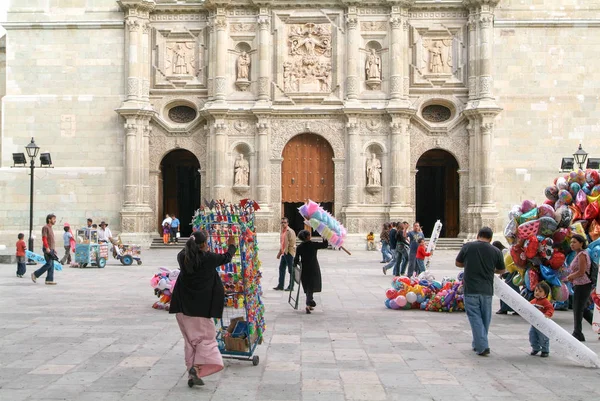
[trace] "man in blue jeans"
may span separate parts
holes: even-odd
[[[480,356],[486,356],[490,354],[490,349],[488,341],[488,332],[491,320],[494,273],[503,274],[505,270],[504,260],[501,251],[490,244],[494,233],[489,227],[484,227],[479,230],[476,241],[464,244],[456,258],[456,266],[464,269],[464,276],[463,281],[465,310],[471,327],[473,339],[471,348]]]
[[[170,228],[171,230],[171,235],[170,242],[177,243],[178,243],[177,233],[180,231],[180,223],[179,218],[178,220],[174,214],[171,216],[172,220]]]
[[[289,228],[289,220],[284,216],[281,221],[280,244],[280,248],[276,259],[280,259],[279,272],[279,278],[277,287],[272,288],[275,290],[284,290],[284,285],[286,273],[286,265],[290,275],[290,281],[289,285],[284,291],[292,291],[294,287],[293,268],[293,264],[296,248],[296,235],[293,229]]]

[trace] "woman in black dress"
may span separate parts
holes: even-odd
[[[235,240],[232,235],[228,240],[228,251],[223,254],[217,254],[209,251],[206,233],[196,231],[189,238],[184,249],[177,255],[180,271],[171,299],[169,313],[176,314],[176,318],[185,342],[185,363],[189,374],[188,381],[189,386],[204,384],[201,378],[223,370],[223,363],[216,339],[216,329],[212,318],[222,318],[224,306],[224,288],[216,268],[231,261],[236,252]]]
[[[306,295],[306,313],[309,315],[316,305],[312,295],[316,292],[321,292],[322,288],[322,284],[320,268],[317,258],[317,250],[328,248],[328,242],[324,239],[319,243],[311,241],[311,236],[310,232],[306,230],[301,230],[297,237],[303,242],[297,247],[293,265],[298,265],[301,261],[302,265],[301,281]]]

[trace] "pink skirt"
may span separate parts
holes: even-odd
[[[192,366],[196,366],[196,372],[199,377],[205,377],[220,371],[224,368],[222,357],[217,344],[216,337],[216,330],[213,319],[187,316],[181,313],[177,313],[176,318],[185,342],[185,358],[186,366],[188,371]]]

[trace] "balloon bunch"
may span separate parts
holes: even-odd
[[[464,306],[462,276],[463,272],[459,273],[457,279],[444,278],[442,282],[436,281],[432,275],[426,272],[421,274],[419,278],[399,277],[394,278],[392,282],[392,288],[386,289],[386,297],[385,306],[390,309],[418,309],[422,310],[443,312],[464,311]]]
[[[504,232],[506,239],[511,246],[509,253],[505,255],[505,265],[509,272],[516,272],[512,282],[517,286],[524,286],[523,295],[530,300],[535,287],[542,279],[551,286],[551,296],[554,301],[565,302],[572,290],[565,280],[568,274],[567,266],[574,256],[570,248],[570,239],[575,233],[595,242],[600,236],[600,177],[597,170],[576,170],[569,174],[555,179],[553,184],[544,190],[546,200],[538,206],[533,200],[524,200],[521,205],[515,205],[508,214],[509,220]]]
[[[238,204],[227,204],[221,200],[209,202],[205,200],[203,205],[196,213],[193,219],[192,224],[194,231],[203,230],[207,235],[207,241],[209,248],[212,252],[221,254],[226,252],[228,247],[227,242],[232,235],[239,245],[236,254],[230,263],[218,267],[217,270],[225,289],[225,297],[224,302],[227,309],[243,310],[245,314],[245,326],[249,335],[261,340],[266,327],[264,319],[264,306],[261,299],[262,295],[261,279],[262,275],[260,270],[261,264],[258,254],[258,244],[256,240],[255,217],[255,210],[260,209],[256,202],[245,199]],[[223,330],[223,335],[227,335],[225,326]]]
[[[305,223],[315,230],[335,248],[341,248],[347,235],[347,231],[340,222],[337,221],[330,213],[325,210],[318,204],[311,200],[307,203],[298,208],[299,212],[306,219]]]
[[[160,299],[151,306],[155,309],[164,310],[169,310],[172,293],[178,276],[181,271],[178,269],[170,270],[161,266],[158,271],[152,278],[150,282],[151,287],[154,288],[154,294]]]

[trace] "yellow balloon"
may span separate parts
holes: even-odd
[[[598,195],[594,197],[588,195],[587,197],[588,203],[591,203],[600,201],[600,195]]]
[[[514,263],[513,259],[510,253],[507,252],[504,256],[504,261],[507,272],[508,270],[511,274],[512,273],[517,269],[517,267]]]

